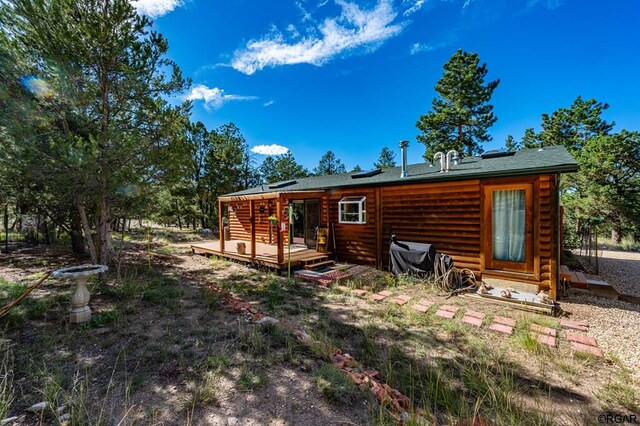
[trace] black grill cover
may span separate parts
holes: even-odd
[[[433,273],[434,269],[434,264],[436,256],[436,251],[433,245],[411,242],[399,241],[393,238],[390,244],[390,257],[393,275],[405,273],[420,275],[429,275]]]

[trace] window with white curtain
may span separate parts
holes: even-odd
[[[366,197],[362,196],[352,196],[350,197],[343,197],[339,202],[339,223],[349,223],[362,224],[366,223]]]
[[[493,249],[493,259],[514,262],[526,262],[526,229],[525,190],[518,189],[516,190],[499,190],[493,191],[492,209]]]

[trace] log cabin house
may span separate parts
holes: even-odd
[[[479,156],[453,160],[447,172],[444,161],[441,167],[427,163],[406,165],[406,144],[401,144],[404,162],[401,167],[364,172],[312,177],[265,185],[221,196],[218,201],[221,214],[220,230],[226,227],[226,237],[212,244],[191,246],[194,252],[207,253],[280,269],[286,269],[289,255],[293,266],[326,262],[331,256],[339,261],[388,268],[390,236],[395,233],[399,240],[433,244],[437,251],[451,256],[457,267],[471,269],[480,279],[496,278],[529,285],[533,293],[544,289],[555,300],[559,265],[561,227],[559,197],[560,174],[577,171],[577,163],[564,147],[556,146],[512,152],[496,151]],[[289,227],[288,205],[293,206],[293,222]],[[318,236],[318,228],[328,231]]]

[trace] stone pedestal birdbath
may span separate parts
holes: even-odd
[[[53,272],[52,276],[55,278],[60,278],[64,279],[69,278],[76,280],[76,289],[71,299],[70,323],[83,323],[89,321],[91,317],[91,310],[88,304],[90,299],[90,295],[86,285],[89,277],[101,273],[106,272],[109,268],[105,265],[84,265],[60,269]]]

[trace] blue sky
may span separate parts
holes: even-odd
[[[636,0],[381,0],[362,1],[334,0],[225,0],[139,0],[133,5],[155,20],[155,28],[169,39],[169,55],[193,81],[193,88],[183,96],[194,101],[193,120],[202,120],[210,129],[231,121],[238,125],[250,146],[276,145],[290,149],[298,161],[312,169],[326,150],[333,150],[349,169],[357,164],[369,169],[383,146],[397,150],[400,139],[410,140],[409,161],[421,162],[425,147],[416,141],[416,122],[421,114],[428,112],[444,62],[459,48],[478,53],[489,69],[489,78],[502,80],[492,99],[498,120],[490,130],[493,139],[484,149],[501,148],[508,133],[519,138],[527,127],[539,127],[541,115],[569,105],[579,95],[611,104],[604,118],[616,121],[616,129],[640,129],[640,3]],[[257,162],[265,157],[256,153]]]

